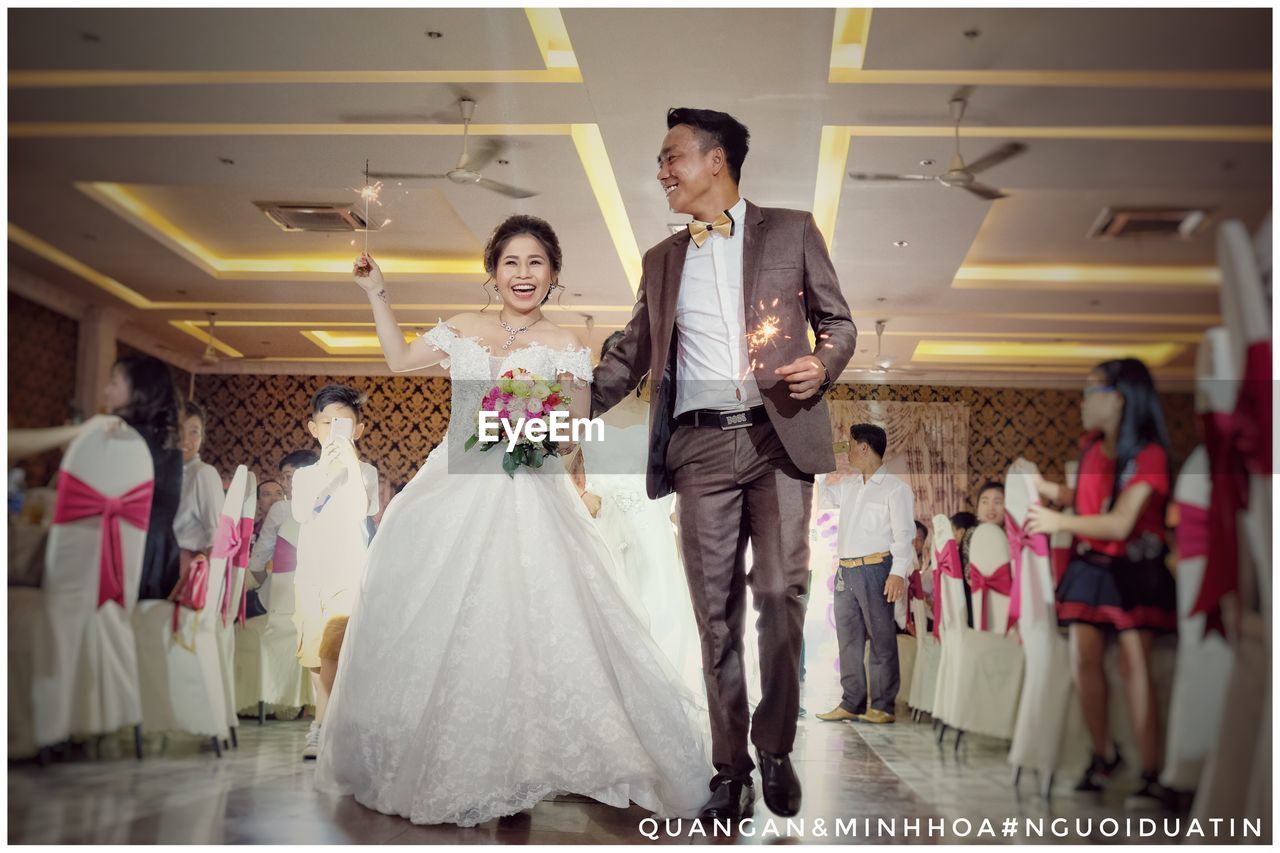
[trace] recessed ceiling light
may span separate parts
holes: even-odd
[[[504,166],[509,165],[509,160],[504,159],[500,159],[495,162],[499,165],[503,165]]]
[[[235,161],[233,159],[226,157],[219,157],[219,162],[225,165],[230,166],[235,165]]]
[[[921,166],[931,166],[935,164],[935,160],[931,159],[926,159],[919,161]]]
[[[976,28],[971,28],[964,31],[964,36],[969,39],[974,39],[980,36],[980,30]]]
[[[178,289],[174,292],[179,295],[187,295],[188,291],[184,289]]]
[[[879,303],[882,303],[886,301],[886,297],[877,297],[876,301]]]
[[[572,295],[575,297],[581,297],[584,295],[580,292],[574,292]]]
[[[91,32],[84,32],[80,34],[82,40],[89,43],[100,43],[102,40],[100,36]]]
[[[898,240],[893,243],[894,247],[902,248],[906,247],[910,244],[904,240]]]
[[[435,40],[443,37],[442,33],[438,31],[426,31],[426,36],[431,39]]]

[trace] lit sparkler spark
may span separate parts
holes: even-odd
[[[364,203],[365,241],[365,255],[368,249],[369,215],[370,202],[382,206],[379,197],[384,185],[381,181],[371,182],[369,178],[369,162],[366,160],[365,173],[365,183],[363,187],[356,191]]]

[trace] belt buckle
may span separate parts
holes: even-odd
[[[751,416],[750,411],[726,413],[719,415],[720,427],[723,430],[728,430],[739,429],[751,426]]]

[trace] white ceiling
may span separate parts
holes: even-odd
[[[533,135],[519,125],[598,125],[633,243],[641,251],[665,237],[673,221],[654,179],[654,159],[670,106],[704,106],[730,111],[752,129],[752,148],[743,172],[742,193],[759,204],[813,209],[821,172],[823,127],[854,127],[843,171],[916,172],[943,170],[952,151],[947,101],[963,84],[972,85],[960,146],[968,161],[1009,140],[1025,143],[1027,152],[981,176],[1011,196],[995,203],[933,184],[870,185],[842,177],[833,236],[833,259],[863,337],[851,368],[871,366],[876,318],[889,320],[884,352],[906,367],[919,340],[1172,341],[1187,347],[1164,374],[1185,377],[1194,361],[1191,341],[1219,312],[1214,287],[1104,280],[1094,283],[954,281],[960,267],[998,264],[1213,266],[1213,223],[1192,241],[1124,243],[1084,239],[1101,209],[1115,205],[1201,205],[1255,228],[1270,207],[1271,151],[1268,133],[1242,141],[1219,127],[1271,128],[1270,86],[1164,79],[1160,74],[1271,71],[1271,10],[877,9],[871,19],[863,71],[934,71],[924,83],[829,83],[834,9],[564,9],[562,15],[583,82],[469,82],[485,72],[543,70],[543,59],[524,11],[517,9],[293,10],[9,10],[9,71],[447,72],[444,82],[281,82],[94,85],[90,76],[57,87],[10,83],[9,224],[52,250],[167,307],[133,308],[23,242],[9,241],[10,264],[77,298],[110,306],[179,359],[197,359],[205,344],[170,321],[202,321],[207,306],[217,305],[220,339],[249,358],[222,360],[219,371],[379,370],[377,363],[323,353],[302,330],[373,331],[360,291],[342,275],[279,273],[215,275],[163,238],[84,191],[85,184],[120,184],[215,255],[239,258],[355,256],[364,235],[286,234],[267,222],[252,201],[352,201],[366,158],[375,170],[442,172],[457,160],[461,137],[423,133],[427,125],[457,125],[456,99],[464,94],[477,100],[476,123],[502,125],[503,164],[486,167],[488,177],[540,191],[523,202],[446,182],[388,183],[380,213],[392,223],[369,237],[374,255],[476,259],[490,228],[511,212],[529,212],[551,220],[564,243],[566,292],[552,317],[588,337],[582,310],[594,319],[593,347],[627,320],[632,285],[573,139],[563,133]],[[397,277],[393,292],[405,324],[422,326],[482,301],[479,276],[435,274]],[[895,381],[1052,381],[1079,378],[1079,366],[921,364]],[[1159,72],[1132,86],[982,83],[992,71]],[[1203,139],[1157,139],[1170,126],[1208,128]],[[1098,138],[1120,126],[1130,138]]]

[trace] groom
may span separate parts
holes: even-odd
[[[646,252],[636,307],[620,342],[605,354],[594,373],[592,416],[610,409],[648,374],[652,383],[647,491],[652,499],[675,492],[683,558],[701,640],[716,772],[703,818],[744,818],[753,812],[752,760],[748,752],[749,711],[742,653],[746,585],[750,583],[756,609],[763,697],[750,721],[750,741],[757,748],[765,802],[776,815],[791,816],[799,811],[802,789],[789,760],[798,717],[800,651],[809,578],[808,530],[814,475],[835,470],[831,427],[823,394],[841,373],[855,349],[856,331],[823,240],[810,213],[778,208],[759,208],[739,196],[738,182],[750,139],[747,128],[726,113],[680,107],[670,110],[656,172],[672,211],[694,215],[696,222]],[[746,574],[745,553],[751,545],[752,573]],[[807,343],[810,327],[816,336],[816,348]]]

